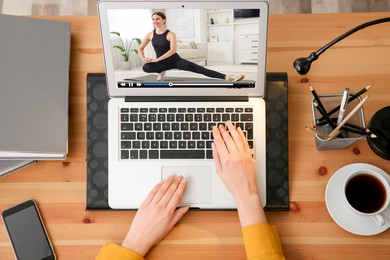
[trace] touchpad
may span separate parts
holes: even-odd
[[[170,175],[179,176],[183,176],[187,181],[187,186],[184,194],[181,201],[181,204],[199,204],[212,203],[212,171],[211,167],[203,166],[194,166],[190,167],[186,166],[162,166],[162,180],[166,180]]]

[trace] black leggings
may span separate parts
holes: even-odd
[[[202,74],[206,76],[215,78],[224,79],[226,75],[219,72],[207,69],[201,66],[189,61],[182,58],[176,54],[162,61],[149,63],[145,63],[143,67],[143,71],[149,73],[160,73],[163,71],[169,70],[174,68],[178,69],[197,73]]]

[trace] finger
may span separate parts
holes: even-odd
[[[142,207],[142,205],[146,205],[150,204],[150,203],[153,199],[159,189],[163,183],[162,181],[160,182],[156,185],[155,186],[149,193],[145,200],[144,201],[141,205]]]
[[[237,130],[239,134],[241,137],[241,139],[243,143],[244,148],[246,152],[251,152],[251,147],[250,149],[248,141],[243,131],[239,126],[237,129]]]
[[[226,130],[224,127],[225,126],[220,125],[219,128],[222,137],[224,141],[226,146],[229,153],[236,153],[237,151],[237,147],[234,141],[231,136]]]
[[[212,152],[215,166],[216,170],[216,171],[219,175],[222,171],[222,167],[221,160],[219,156],[218,150],[215,143],[212,143]]]
[[[213,129],[213,131],[214,143],[217,149],[220,156],[224,158],[226,158],[227,157],[229,153],[227,148],[225,142],[222,137],[221,134],[220,130],[216,127],[218,126],[214,126]]]
[[[189,207],[181,207],[175,211],[173,216],[169,225],[169,229],[171,230],[180,220],[189,209]]]
[[[181,177],[173,193],[169,196],[169,200],[167,203],[167,208],[173,210],[175,210],[182,198],[187,184],[187,180],[185,178]]]
[[[182,176],[178,176],[174,181],[164,195],[159,203],[164,207],[169,207],[170,203],[171,203],[172,199],[174,199],[178,189],[180,186],[181,182],[183,179],[183,177]],[[181,197],[177,203],[174,207],[175,208],[176,208],[180,201]],[[181,196],[184,192],[184,188],[183,190]],[[184,187],[185,189],[185,186]]]
[[[239,151],[243,151],[244,149],[244,148],[243,144],[242,139],[236,128],[232,123],[231,121],[227,121],[227,125],[230,132],[230,134],[233,139],[236,146]]]
[[[174,176],[170,176],[167,180],[165,180],[157,191],[154,197],[151,202],[156,204],[157,203],[159,202],[169,188],[173,182],[174,180]]]

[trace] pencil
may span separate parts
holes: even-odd
[[[345,131],[354,133],[362,135],[369,136],[372,138],[376,138],[377,136],[375,134],[368,132],[370,131],[364,131],[363,129],[363,131],[359,129],[350,127],[346,124],[340,128],[343,130],[345,130]]]
[[[310,128],[306,126],[305,127],[308,131],[312,131],[314,133],[327,139],[328,137],[329,139],[329,135],[319,130],[313,129],[315,128]]]
[[[327,113],[325,108],[322,103],[318,95],[314,89],[310,84],[309,86],[310,90],[314,97],[314,98],[321,109]]]
[[[362,101],[358,103],[355,107],[336,127],[329,135],[330,137],[327,139],[329,140],[333,139],[336,135],[339,129],[355,114],[363,105],[366,101],[368,97],[367,95]]]
[[[371,84],[362,89],[358,92],[356,94],[352,95],[348,98],[348,102],[346,103],[349,103],[357,98],[368,90],[372,85],[373,84]],[[329,117],[340,109],[340,104],[333,109],[326,114],[329,116]],[[320,122],[324,120],[324,117],[320,117],[322,118],[318,119],[318,122]]]
[[[332,128],[333,130],[335,127],[335,125],[329,117],[327,116],[326,111],[325,111],[315,102],[313,102],[314,105],[320,113],[325,119],[326,121]]]

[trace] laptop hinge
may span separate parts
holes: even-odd
[[[125,102],[246,102],[248,101],[248,97],[246,96],[126,96],[125,98]]]

